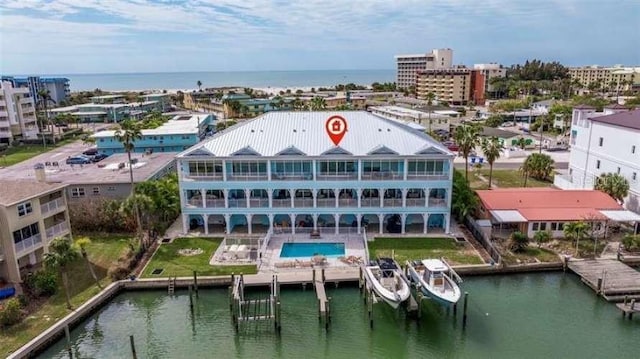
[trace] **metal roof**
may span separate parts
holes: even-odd
[[[334,153],[335,146],[327,134],[325,128],[325,123],[328,118],[334,115],[342,116],[347,122],[348,129],[339,145],[341,150],[355,156],[366,156],[376,149],[384,147],[402,156],[420,155],[430,153],[454,156],[454,154],[432,138],[405,125],[376,116],[364,111],[349,111],[339,112],[328,111],[324,112],[269,112],[252,120],[241,123],[213,136],[208,140],[192,147],[177,157],[183,157],[200,149],[219,157],[228,157],[238,153],[253,153],[262,156],[276,156],[285,149],[293,147],[308,156],[320,156],[326,153]]]
[[[522,216],[518,210],[493,210],[489,212],[495,218],[497,222],[502,223],[518,223],[527,222],[527,219]]]
[[[608,218],[615,221],[622,222],[627,222],[640,221],[640,215],[634,212],[627,210],[602,210],[599,212]]]

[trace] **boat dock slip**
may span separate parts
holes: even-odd
[[[616,304],[617,308],[618,308],[622,311],[622,315],[624,319],[628,314],[629,319],[632,319],[633,314],[636,313],[640,313],[640,303],[636,303],[635,299],[628,300],[628,297],[625,297],[624,301],[625,302]]]
[[[567,267],[580,276],[582,281],[607,300],[617,302],[622,301],[624,297],[640,299],[640,272],[617,260],[613,259],[597,259],[593,260],[570,260]]]
[[[325,314],[327,310],[327,306],[326,304],[328,300],[326,294],[324,283],[324,279],[325,273],[323,269],[319,274],[317,270],[314,270],[313,275],[315,290],[319,304],[319,310],[321,314]]]

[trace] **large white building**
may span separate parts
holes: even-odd
[[[593,188],[599,176],[604,173],[617,173],[623,176],[628,180],[630,187],[630,194],[625,201],[625,206],[631,210],[640,213],[640,110],[630,111],[619,105],[613,105],[601,112],[597,112],[592,106],[579,106],[574,108],[571,125],[571,151],[569,169],[567,175],[557,175],[554,182],[556,186],[566,189],[588,189]]]
[[[15,88],[10,81],[2,81],[0,84],[0,143],[7,143],[9,144],[15,140],[26,139],[37,139],[39,131],[37,123],[34,100],[30,95],[29,89],[25,87],[21,87]]]
[[[430,137],[403,124],[360,111],[342,112],[271,112],[234,126],[193,147],[177,156],[184,232],[200,229],[205,235],[216,233],[258,233],[273,230],[303,233],[313,230],[340,233],[345,231],[375,233],[449,233],[453,164],[454,154]],[[336,146],[326,132],[335,125],[336,116],[343,118],[347,125],[338,124],[339,129],[346,132]]]
[[[396,84],[398,88],[406,88],[415,87],[417,83],[417,72],[421,70],[444,69],[452,67],[453,49],[433,49],[430,53],[420,54],[396,55],[395,57],[397,65],[397,77]]]

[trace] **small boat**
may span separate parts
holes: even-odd
[[[460,299],[461,293],[457,283],[462,281],[455,271],[440,259],[426,259],[421,261],[407,262],[408,268],[408,272],[410,279],[414,282],[424,295],[444,305],[455,304]]]
[[[380,258],[377,260],[371,261],[369,265],[364,268],[365,275],[371,284],[373,291],[388,304],[395,309],[403,302],[409,298],[410,294],[410,289],[408,284],[404,277],[401,269],[393,259],[389,258]]]

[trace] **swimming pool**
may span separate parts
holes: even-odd
[[[343,256],[345,253],[345,247],[344,243],[324,243],[320,242],[318,243],[284,243],[281,250],[280,255],[281,258],[299,257],[311,257],[315,255],[334,256],[332,257]]]

